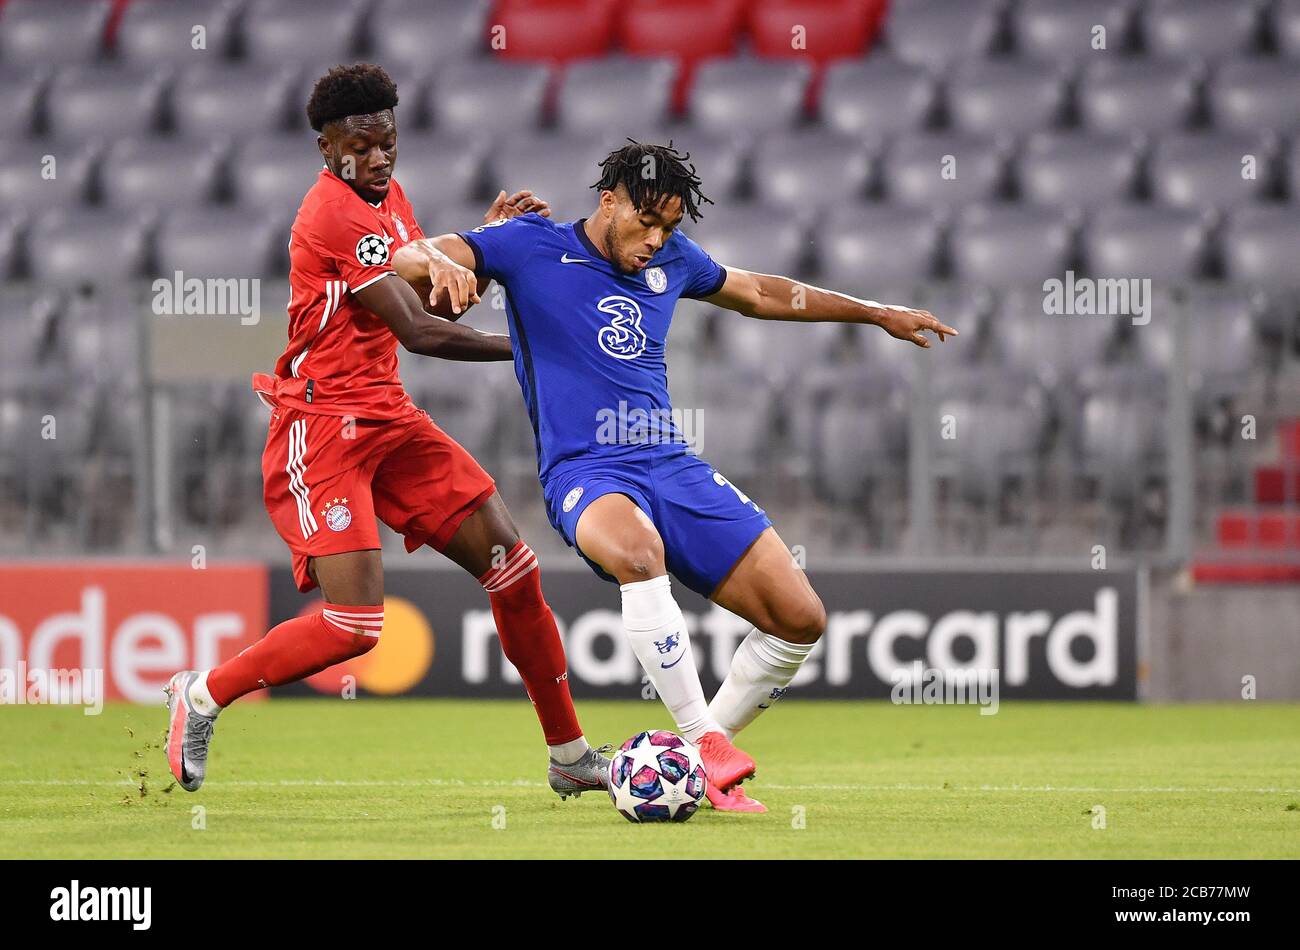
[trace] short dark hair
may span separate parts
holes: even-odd
[[[311,128],[319,133],[328,123],[356,115],[366,115],[394,108],[398,102],[397,87],[382,66],[366,63],[359,63],[347,66],[336,66],[314,84],[306,109]]]
[[[601,179],[591,187],[601,191],[614,190],[621,184],[625,187],[635,207],[640,211],[656,210],[666,198],[675,196],[681,199],[684,211],[694,222],[700,218],[700,203],[714,203],[700,191],[702,183],[689,161],[690,154],[677,152],[671,141],[666,145],[643,144],[629,138],[628,144],[610,153],[600,164],[602,171]]]

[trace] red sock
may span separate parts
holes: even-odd
[[[565,654],[552,612],[543,597],[536,556],[522,539],[511,550],[502,564],[480,577],[479,581],[488,592],[498,633],[505,655],[518,670],[534,705],[548,745],[557,745],[578,739],[582,734],[568,686]]]
[[[208,673],[207,686],[212,698],[222,707],[252,691],[295,681],[370,650],[377,644],[383,621],[384,606],[341,606],[325,604],[323,613],[297,617],[277,625],[264,638]]]

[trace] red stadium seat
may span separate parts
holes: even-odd
[[[695,64],[705,58],[734,55],[742,22],[743,0],[630,0],[622,10],[618,26],[619,40],[624,51],[634,56],[674,57],[680,63],[673,99],[673,108],[680,113],[685,107]],[[685,22],[690,24],[689,29],[682,29]]]
[[[886,4],[884,0],[760,0],[750,10],[750,25],[755,53],[766,58],[809,57],[819,64],[842,58],[860,56],[873,40]]]
[[[488,24],[490,48],[505,58],[561,62],[604,55],[610,48],[613,39],[615,6],[612,0],[502,0],[491,15]]]

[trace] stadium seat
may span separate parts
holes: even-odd
[[[491,0],[381,0],[368,19],[372,60],[390,69],[398,67],[417,69],[462,58],[472,58],[484,48]]]
[[[76,207],[88,200],[101,149],[93,142],[58,144],[39,142],[15,142],[6,147],[0,163],[0,206],[6,211],[40,211],[48,209]]]
[[[548,67],[540,64],[506,63],[488,59],[453,63],[438,75],[431,89],[428,110],[434,128],[441,134],[528,133],[541,123],[551,73]]]
[[[239,4],[230,0],[192,0],[179,4],[172,0],[132,0],[126,6],[115,32],[114,51],[118,60],[144,67],[165,64],[181,67],[199,63],[209,63],[228,58],[234,50]],[[203,31],[196,35],[196,26],[203,26]]]
[[[483,172],[487,143],[483,140],[457,140],[435,135],[401,134],[398,140],[398,156],[395,173],[422,224],[427,213],[436,206],[464,204],[475,196]]]
[[[1275,182],[1273,171],[1275,148],[1273,144],[1248,135],[1176,134],[1162,138],[1154,148],[1149,159],[1149,174],[1153,199],[1175,207],[1200,208],[1225,208],[1267,197]],[[1255,178],[1245,178],[1246,169],[1242,159],[1249,155],[1254,157]]]
[[[1082,124],[1093,132],[1130,132],[1159,133],[1184,127],[1191,121],[1196,104],[1197,79],[1194,68],[1183,62],[1152,60],[1142,58],[1124,59],[1108,58],[1088,64],[1080,79],[1077,94],[1077,106]]]
[[[862,61],[838,62],[828,67],[824,75],[820,98],[820,113],[823,122],[838,132],[855,136],[875,135],[884,136],[920,130],[930,122],[936,101],[936,84],[923,68],[898,61],[889,56],[877,53]]]
[[[1295,288],[1297,275],[1300,271],[1300,242],[1297,238],[1297,218],[1294,206],[1268,206],[1241,207],[1232,213],[1225,227],[1222,241],[1224,271],[1226,279],[1240,284],[1268,288]]]
[[[180,134],[203,138],[221,134],[247,136],[284,130],[288,121],[291,95],[299,79],[300,71],[297,66],[243,65],[190,68],[180,75],[173,89],[171,100],[171,123]],[[306,103],[292,103],[295,113],[301,115]]]
[[[191,205],[203,205],[220,198],[228,144],[218,136],[209,141],[129,138],[114,143],[106,152],[99,179],[101,201],[105,206],[126,210],[142,208],[166,211]]]
[[[9,0],[0,9],[0,62],[10,65],[31,67],[52,64],[72,64],[93,62],[102,57],[105,32],[113,6],[112,0]]]
[[[947,80],[947,111],[951,125],[958,130],[973,134],[1024,133],[1051,128],[1060,122],[1066,102],[1066,83],[1056,68],[1046,64],[1001,60],[972,60],[954,69]]]
[[[815,248],[823,282],[837,290],[881,299],[882,287],[927,280],[935,276],[939,261],[941,230],[934,217],[916,209],[891,205],[869,204],[839,209],[818,224],[814,232]]]
[[[1050,278],[1061,278],[1073,261],[1073,229],[1065,215],[1058,211],[1029,206],[981,204],[965,207],[958,216],[950,237],[950,253],[953,277],[959,280],[995,286],[1020,283],[1039,284]]]
[[[1083,236],[1083,255],[1087,272],[1096,277],[1149,278],[1158,281],[1196,279],[1205,275],[1208,247],[1207,226],[1202,215],[1190,209],[1120,205],[1103,208],[1090,218]]]
[[[1130,397],[1099,393],[1085,400],[1079,413],[1074,465],[1097,480],[1101,496],[1108,501],[1122,503],[1133,501],[1144,488],[1146,477],[1164,468],[1164,442],[1161,421],[1164,415],[1163,404],[1151,401],[1139,402]]]
[[[819,64],[838,59],[862,56],[872,40],[885,4],[883,0],[758,0],[749,10],[749,25],[755,55],[767,58],[807,58]]]
[[[363,17],[367,5],[358,0],[250,0],[242,16],[243,30],[242,47],[245,57],[250,61],[272,64],[289,63],[332,58],[341,63],[352,61],[359,50]]]
[[[702,59],[733,55],[742,19],[744,0],[629,0],[621,6],[617,21],[618,39],[623,53],[634,56],[670,57],[677,61],[679,68],[673,96],[673,109],[678,112],[684,111],[695,66]],[[683,18],[689,18],[690,29],[682,29]]]
[[[804,323],[757,320],[727,311],[717,311],[714,343],[723,359],[749,370],[757,370],[766,375],[770,382],[780,387],[792,385],[809,370],[825,362],[832,343],[841,327],[833,323]]]
[[[1124,0],[1022,0],[1011,7],[1011,27],[1016,51],[1022,56],[1052,63],[1068,63],[1120,54],[1129,46],[1130,4]],[[1104,27],[1104,48],[1094,48],[1094,42],[1100,42],[1101,33],[1093,33],[1098,26]]]
[[[253,211],[259,209],[295,212],[306,193],[314,184],[324,163],[314,140],[309,135],[293,134],[268,134],[241,141],[229,159],[229,179],[231,195],[238,204]],[[405,185],[405,177],[401,174],[405,157],[401,148],[406,136],[399,138],[399,162],[396,176]]]
[[[0,214],[0,280],[6,281],[15,276],[24,262],[25,250],[22,240],[25,221],[25,215],[10,211]],[[0,313],[0,323],[3,323],[4,315]]]
[[[165,70],[94,65],[64,68],[54,76],[46,97],[46,126],[50,137],[67,141],[97,136],[114,136],[152,133],[161,121],[163,96],[170,80]]]
[[[1258,59],[1236,60],[1224,64],[1212,76],[1207,95],[1210,114],[1214,125],[1221,130],[1255,132],[1270,130],[1284,135],[1300,129],[1300,62]]]
[[[756,198],[765,203],[801,212],[840,206],[865,199],[871,173],[871,156],[861,140],[821,130],[811,132],[771,133],[757,148],[753,157],[753,185]]]
[[[1187,341],[1188,368],[1192,373],[1191,383],[1204,396],[1216,397],[1240,392],[1250,384],[1252,367],[1256,364],[1254,306],[1248,297],[1234,290],[1216,290],[1208,294],[1202,294],[1184,308],[1185,319],[1182,329]],[[1133,328],[1143,363],[1166,372],[1172,365],[1175,329],[1169,314],[1158,309],[1149,325]]]
[[[804,114],[805,95],[811,76],[811,65],[800,62],[770,62],[738,58],[708,62],[698,68],[690,95],[690,119],[696,125],[715,132],[757,133],[793,126]]]
[[[714,364],[696,380],[696,402],[700,408],[699,451],[722,474],[742,491],[760,474],[771,469],[765,453],[774,427],[775,408],[772,391],[762,373],[727,363]]]
[[[939,471],[953,482],[963,501],[979,505],[997,502],[1011,480],[1028,481],[1034,477],[1039,450],[1044,436],[1043,413],[1028,405],[954,397],[938,400],[935,415],[943,424],[932,427],[932,443]],[[946,429],[953,437],[943,437]]]
[[[886,30],[890,48],[898,58],[934,70],[943,69],[956,60],[988,54],[999,41],[1002,33],[1001,5],[994,0],[909,0],[891,5],[886,21]]]
[[[1300,143],[1293,141],[1286,158],[1281,164],[1280,175],[1282,189],[1293,205],[1300,204]]]
[[[287,262],[287,240],[290,221],[285,214],[277,210],[269,210],[256,217],[250,215],[247,210],[234,208],[180,209],[161,217],[155,241],[157,269],[164,276],[180,270],[188,277],[217,278],[265,278],[283,274]]]
[[[1282,54],[1293,60],[1300,60],[1300,0],[1279,0],[1274,8],[1274,18],[1273,31],[1277,47]]]
[[[1059,133],[1045,132],[1030,136],[1015,158],[1015,176],[1021,200],[1040,205],[1086,209],[1101,204],[1131,199],[1135,191],[1140,164],[1138,150],[1132,138],[1124,135],[1090,135],[1086,133]]]
[[[732,198],[740,185],[748,160],[750,143],[747,137],[712,134],[706,129],[677,127],[665,135],[677,150],[689,155],[687,163],[694,166],[701,180],[703,193],[713,201],[720,204]],[[626,142],[614,140],[610,144],[610,151]],[[706,204],[704,213],[708,214],[713,207]]]
[[[522,189],[530,189],[550,201],[555,221],[572,220],[590,213],[595,206],[597,194],[589,186],[599,178],[598,162],[609,153],[601,140],[557,135],[553,136],[513,136],[488,153],[488,191],[494,196],[500,188],[510,193]]]
[[[600,59],[570,63],[564,70],[557,94],[557,117],[559,126],[567,132],[593,133],[606,132],[612,128],[623,130],[634,137],[663,126],[670,117],[676,68],[672,61],[664,59],[635,59],[613,56]]]
[[[144,276],[149,250],[147,220],[138,215],[130,215],[125,220],[121,211],[107,209],[60,209],[44,213],[35,220],[28,234],[28,247],[39,248],[39,253],[28,253],[28,271],[35,280],[43,284],[67,287],[90,287]]]
[[[1067,398],[1066,393],[1079,375],[1109,360],[1120,336],[1123,324],[1132,322],[1128,315],[1095,315],[1046,313],[1042,287],[1016,289],[1002,296],[993,310],[989,322],[989,353],[993,362],[1008,371],[1028,373],[1048,392],[1056,392]]]
[[[611,47],[613,37],[615,5],[605,0],[505,0],[498,4],[491,18],[490,31],[497,35],[488,42],[493,50],[506,59],[565,62],[571,60],[601,56]]]
[[[40,110],[43,93],[50,79],[50,70],[41,67],[12,65],[0,63],[0,87],[9,91],[0,100],[0,126],[9,131],[9,135],[15,138],[23,138],[33,135],[39,128],[43,115]]]
[[[837,398],[815,415],[811,435],[811,459],[815,486],[819,496],[834,504],[859,506],[867,497],[874,481],[902,476],[907,450],[907,418],[902,408],[883,402],[855,404]]]
[[[700,222],[693,224],[686,222],[682,225],[683,230],[720,264],[771,274],[791,274],[797,272],[805,252],[804,227],[793,216],[785,212],[747,205],[733,205],[707,208]]]
[[[1171,58],[1203,57],[1210,58],[1254,53],[1258,45],[1259,26],[1257,5],[1253,3],[1224,4],[1218,0],[1151,0],[1142,7],[1141,17],[1146,49],[1152,55]]]
[[[1005,189],[1006,158],[1003,144],[991,138],[948,133],[909,136],[898,140],[885,152],[882,165],[882,187],[889,200],[903,204],[933,207],[962,205],[1001,197]]]

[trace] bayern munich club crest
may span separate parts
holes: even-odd
[[[665,274],[661,267],[656,266],[648,269],[645,273],[646,283],[651,290],[656,293],[663,293],[667,286],[667,279]]]
[[[392,219],[396,229],[401,239],[404,243],[409,241],[409,236],[406,227],[401,219],[393,214]]]
[[[348,500],[346,497],[341,499],[337,498],[332,499],[328,505],[321,512],[327,526],[332,531],[341,532],[347,529],[352,522],[352,515],[347,505]]]
[[[563,502],[563,510],[566,514],[573,509],[582,496],[584,490],[582,486],[578,486],[571,490],[566,496]]]
[[[367,266],[376,266],[385,264],[389,257],[388,243],[383,236],[376,234],[367,234],[360,239],[356,246],[356,257],[360,264]]]

